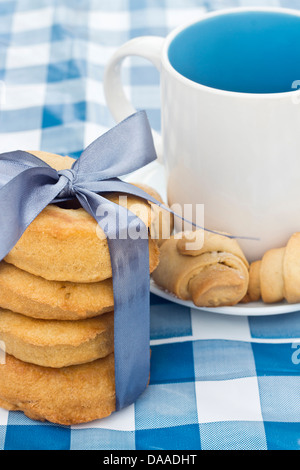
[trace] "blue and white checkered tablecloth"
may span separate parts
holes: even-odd
[[[149,386],[135,404],[105,419],[82,425],[68,427],[32,421],[20,412],[10,412],[0,409],[0,448],[6,450],[36,449],[107,450],[177,450],[300,449],[300,312],[258,317],[231,316],[191,309],[151,295],[151,377]],[[106,105],[102,84],[104,67],[114,51],[128,39],[145,34],[166,36],[175,26],[215,9],[242,6],[275,6],[300,8],[298,0],[112,0],[0,0],[0,152],[18,149],[31,150],[38,149],[76,157],[93,140],[115,124]],[[155,129],[160,130],[159,78],[157,71],[145,60],[134,58],[124,62],[123,78],[126,89],[136,107],[147,110],[150,122]]]

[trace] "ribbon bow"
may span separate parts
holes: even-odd
[[[148,230],[141,220],[130,212],[130,226],[141,232],[139,238],[132,240],[128,232],[128,210],[106,199],[103,195],[108,192],[116,192],[134,195],[159,204],[155,199],[137,187],[121,181],[119,177],[135,171],[156,159],[151,130],[145,112],[142,111],[134,114],[91,143],[74,163],[70,169],[57,171],[38,158],[27,152],[18,150],[0,155],[0,261],[4,258],[17,242],[29,225],[48,204],[72,199],[76,197],[83,208],[94,217],[107,236],[112,268],[114,299],[114,345],[115,367],[116,409],[118,410],[134,402],[147,386],[150,367],[149,307],[150,285],[148,240]],[[98,209],[103,204],[114,209],[104,218],[98,214]]]

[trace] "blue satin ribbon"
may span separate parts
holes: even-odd
[[[47,205],[76,198],[84,209],[93,216],[105,233],[109,248],[112,268],[114,299],[114,346],[115,368],[116,407],[117,411],[134,402],[147,386],[150,372],[150,321],[149,306],[150,289],[148,229],[144,223],[132,213],[105,198],[105,193],[112,192],[130,194],[158,204],[160,203],[140,189],[119,179],[120,176],[133,172],[156,159],[151,130],[145,112],[142,111],[134,114],[94,141],[85,149],[69,170],[57,171],[35,156],[27,152],[18,150],[0,155],[0,261],[4,258],[15,245],[28,226]],[[129,236],[129,228],[141,235],[135,239]],[[98,212],[102,206],[110,208],[104,216]]]

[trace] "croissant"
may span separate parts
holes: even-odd
[[[268,250],[263,256],[261,260],[254,261],[250,266],[249,271],[249,284],[246,296],[248,301],[256,301],[261,299],[266,303],[276,303],[285,300],[289,303],[295,303],[300,302],[300,232],[296,232],[289,238],[287,246]]]
[[[224,233],[218,234],[201,230],[193,232],[181,232],[164,241],[160,247],[161,252],[159,265],[152,274],[153,279],[157,285],[174,294],[179,298],[185,300],[192,300],[195,305],[204,307],[229,306],[237,304],[245,295],[247,291],[249,276],[248,272],[249,264],[237,241],[228,237]]]

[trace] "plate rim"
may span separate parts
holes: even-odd
[[[171,302],[196,310],[235,316],[266,316],[284,314],[300,311],[300,303],[294,304],[287,304],[283,303],[273,304],[265,304],[261,301],[259,306],[249,306],[241,307],[240,304],[234,306],[212,307],[198,307],[191,301],[186,301],[178,298],[172,293],[165,291],[157,285],[155,283],[151,277],[150,288],[151,293]]]

